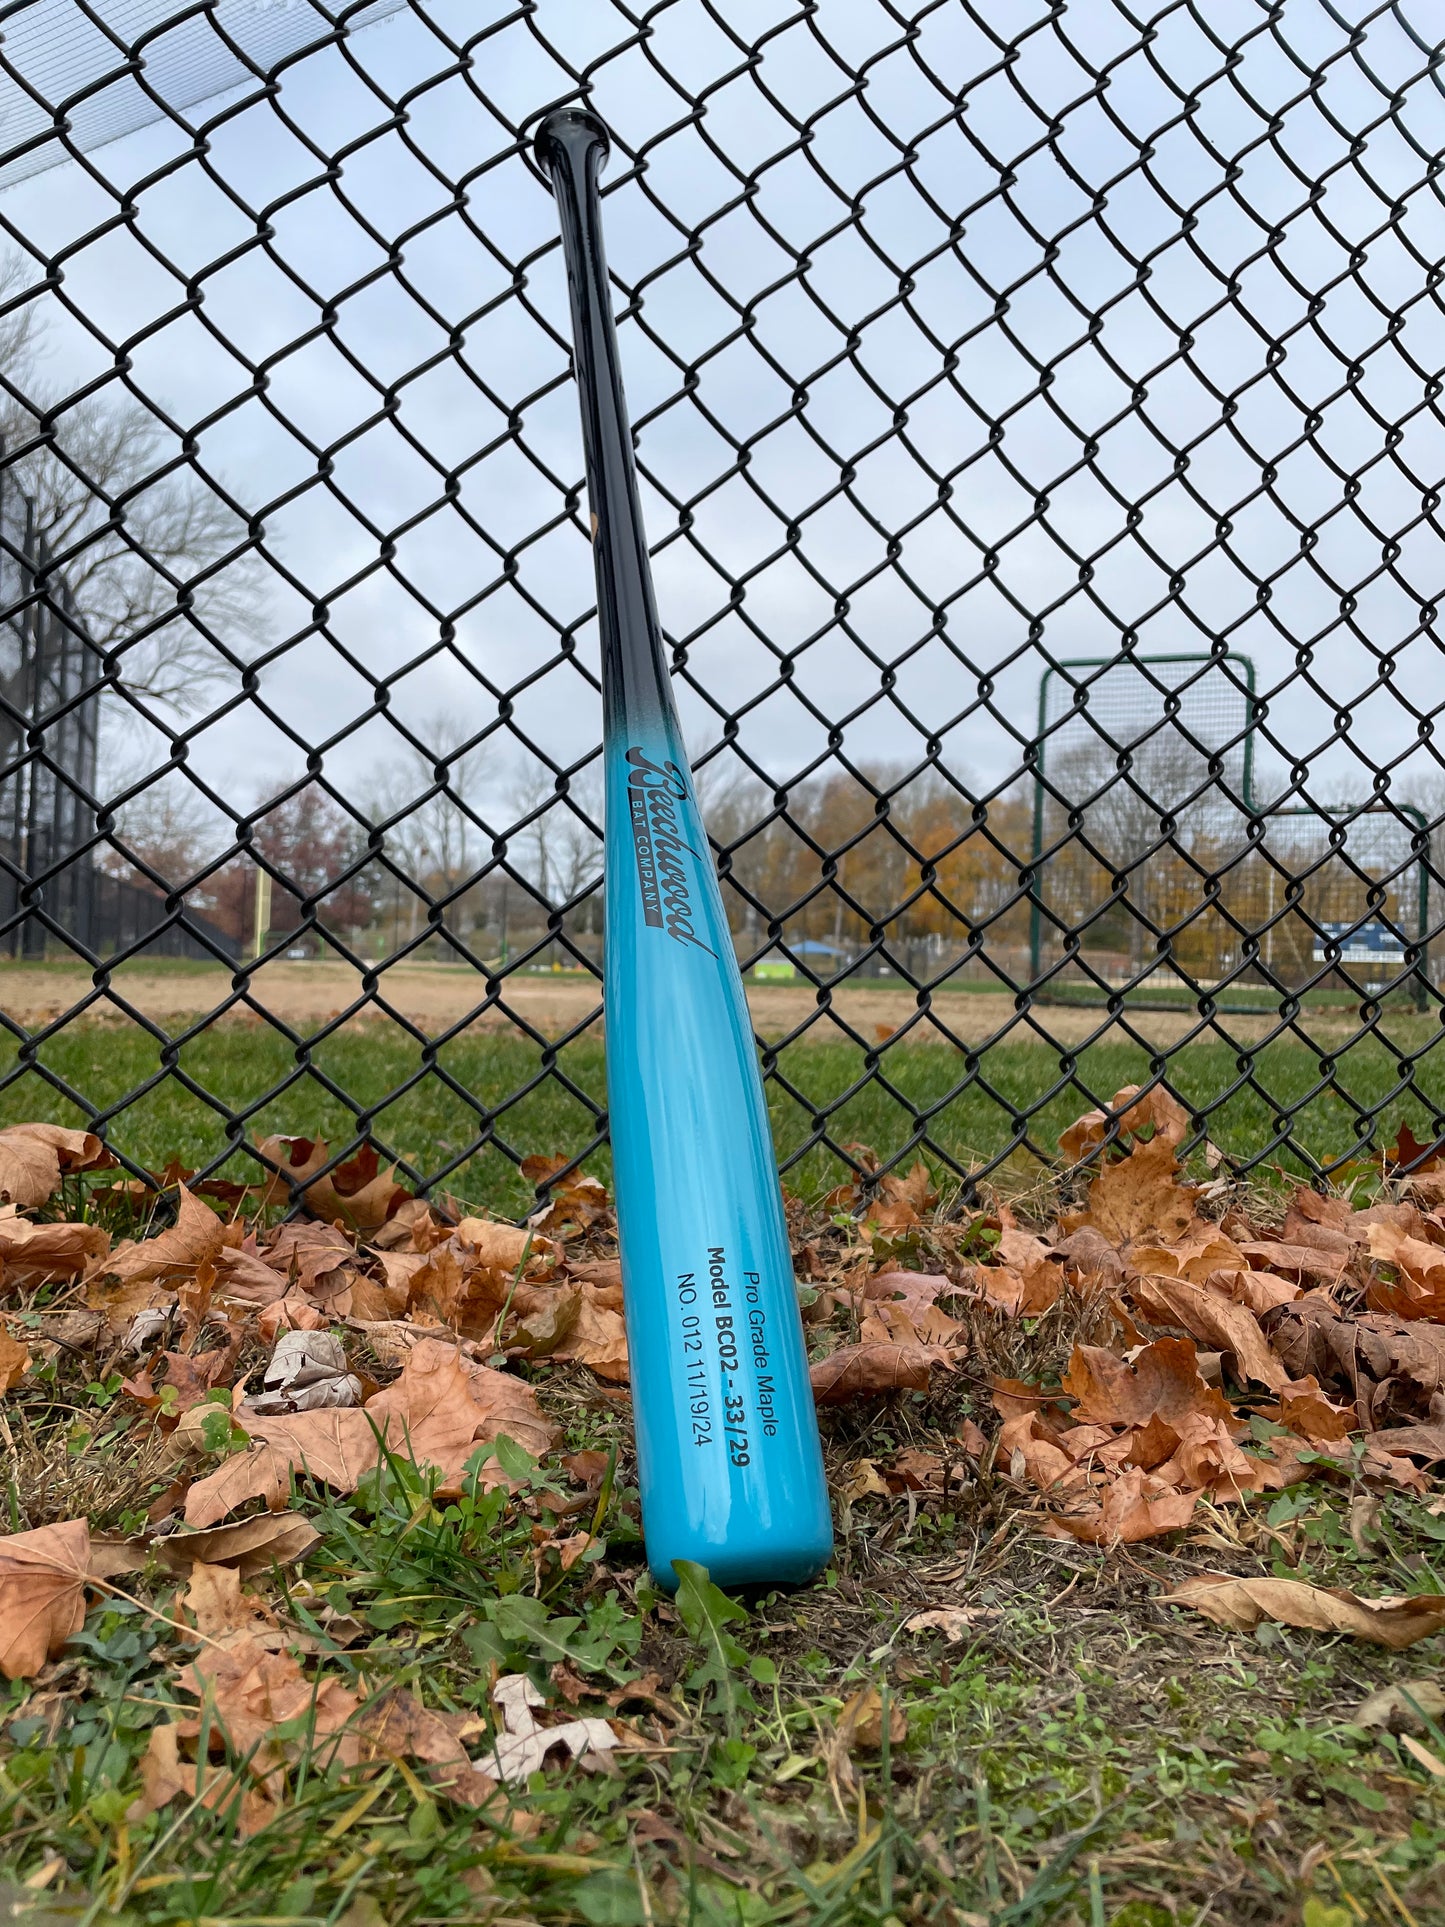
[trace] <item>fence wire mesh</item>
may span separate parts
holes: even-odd
[[[7,1115],[89,1119],[137,1176],[168,1163],[238,1175],[275,1132],[324,1136],[333,1165],[369,1144],[418,1185],[519,1208],[549,1173],[527,1158],[604,1161],[598,675],[590,549],[555,211],[529,151],[541,115],[585,97],[615,133],[604,210],[663,622],[763,1052],[781,1164],[802,1187],[921,1156],[965,1183],[1056,1147],[1060,1124],[1127,1081],[1165,1080],[1224,1157],[1330,1174],[1406,1120],[1425,1139],[1445,1131],[1438,979],[1442,408],[1440,50],[1425,5],[1172,0],[1145,13],[1116,0],[729,0],[371,0],[9,0],[0,31],[0,1011],[16,1046],[0,1094]]]

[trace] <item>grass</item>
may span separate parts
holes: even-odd
[[[366,1129],[419,1173],[443,1178],[456,1195],[496,1210],[519,1211],[531,1197],[515,1163],[529,1153],[578,1155],[592,1141],[606,1103],[601,1040],[586,1037],[547,1056],[523,1037],[478,1032],[439,1048],[432,1064],[401,1029],[372,1023],[299,1049],[268,1027],[222,1025],[178,1049],[162,1046],[140,1028],[78,1022],[63,1028],[28,1060],[11,1059],[12,1080],[0,1091],[0,1123],[37,1119],[81,1123],[86,1104],[105,1116],[111,1142],[145,1166],[199,1165],[226,1150],[226,1111],[241,1113],[243,1138],[275,1132],[320,1136],[339,1146]],[[811,1200],[838,1182],[846,1168],[827,1145],[868,1144],[886,1158],[916,1143],[941,1172],[941,1153],[967,1168],[998,1156],[1013,1142],[1015,1116],[1028,1115],[1028,1144],[1049,1157],[1068,1122],[1124,1085],[1152,1077],[1160,1057],[1139,1044],[1109,1041],[1068,1052],[1037,1042],[1004,1042],[973,1060],[947,1046],[899,1041],[871,1052],[850,1044],[800,1042],[778,1052],[768,1088],[775,1139],[792,1188]],[[1234,1159],[1268,1154],[1286,1170],[1298,1171],[1388,1144],[1404,1122],[1423,1140],[1438,1133],[1445,1110],[1445,1059],[1439,1027],[1425,1018],[1391,1018],[1385,1035],[1313,1049],[1289,1037],[1258,1048],[1251,1060],[1223,1041],[1191,1043],[1171,1057],[1167,1077],[1179,1095],[1207,1117],[1210,1140]],[[607,1178],[608,1154],[600,1147],[588,1166]]]
[[[640,1575],[625,1411],[554,1370],[537,1381],[574,1447],[617,1449],[620,1473],[597,1555],[565,1576],[535,1568],[533,1518],[546,1521],[562,1496],[539,1467],[511,1507],[497,1493],[435,1505],[425,1479],[400,1463],[351,1499],[303,1495],[322,1539],[303,1576],[261,1580],[287,1624],[316,1638],[322,1606],[347,1614],[358,1630],[319,1664],[349,1685],[391,1678],[443,1711],[486,1710],[491,1669],[524,1670],[553,1698],[559,1659],[593,1711],[612,1701],[642,1743],[603,1774],[552,1764],[486,1820],[449,1808],[398,1767],[362,1776],[308,1756],[304,1730],[292,1736],[303,1766],[282,1816],[254,1839],[238,1840],[226,1816],[181,1799],[156,1817],[130,1818],[150,1727],[177,1716],[174,1680],[189,1651],[174,1629],[122,1598],[101,1602],[57,1668],[0,1699],[0,1880],[30,1884],[35,1927],[262,1922],[310,1927],[406,1927],[439,1920],[685,1927],[1168,1927],[1174,1922],[1417,1927],[1445,1918],[1445,1791],[1402,1740],[1354,1724],[1354,1707],[1381,1682],[1428,1675],[1432,1663],[1267,1627],[1253,1641],[1228,1636],[1158,1603],[1160,1590],[1192,1570],[1234,1566],[1377,1592],[1445,1588],[1445,1523],[1408,1498],[1388,1498],[1368,1547],[1351,1538],[1348,1492],[1312,1486],[1207,1517],[1203,1545],[1106,1553],[1040,1540],[999,1467],[941,1497],[862,1499],[842,1508],[836,1561],[815,1589],[763,1599],[714,1638]],[[65,1393],[70,1457],[105,1483],[101,1522],[133,1530],[163,1473],[142,1466],[114,1382],[58,1382],[22,1393],[26,1410]],[[826,1425],[835,1477],[855,1455],[945,1440],[970,1408],[987,1421],[986,1394],[953,1385]],[[871,1686],[907,1724],[886,1746],[839,1743],[845,1703]],[[975,1617],[954,1641],[905,1629],[918,1609],[963,1603]],[[22,1462],[9,1490],[25,1524],[44,1522]],[[126,1580],[175,1621],[182,1609],[151,1573]],[[671,1696],[667,1721],[627,1687]],[[117,1461],[134,1468],[128,1506],[117,1490]]]

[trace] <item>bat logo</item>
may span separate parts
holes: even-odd
[[[637,746],[626,751],[630,824],[637,864],[645,925],[665,929],[672,940],[715,954],[696,933],[693,924],[692,886],[682,859],[682,852],[701,862],[698,852],[680,835],[679,805],[691,802],[685,775],[673,761],[657,765]]]

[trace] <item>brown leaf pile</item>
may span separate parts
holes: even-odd
[[[791,1206],[818,1406],[861,1405],[968,1384],[991,1387],[994,1429],[957,1421],[943,1449],[850,1459],[839,1500],[941,1498],[983,1462],[1025,1494],[1049,1534],[1103,1546],[1154,1539],[1188,1527],[1201,1503],[1226,1507],[1318,1475],[1425,1493],[1445,1454],[1445,1158],[1401,1134],[1378,1198],[1362,1204],[1301,1189],[1271,1206],[1183,1172],[1189,1117],[1165,1090],[1128,1088],[1063,1134],[1065,1154],[1080,1162],[1074,1206],[1049,1223],[1022,1224],[1010,1209],[941,1216],[926,1166],[884,1176],[865,1147],[849,1146],[859,1174],[811,1216]],[[192,1560],[212,1591],[305,1551],[310,1527],[285,1507],[298,1476],[350,1494],[388,1452],[437,1469],[440,1494],[456,1494],[470,1469],[484,1483],[509,1483],[493,1449],[504,1437],[539,1458],[560,1438],[516,1364],[583,1366],[606,1383],[626,1385],[629,1366],[614,1222],[604,1187],[558,1160],[528,1159],[538,1210],[520,1227],[412,1196],[369,1146],[338,1162],[317,1139],[272,1137],[257,1145],[261,1181],[231,1186],[169,1169],[171,1207],[144,1235],[115,1244],[98,1224],[41,1217],[70,1173],[102,1170],[108,1156],[94,1137],[46,1125],[0,1131],[0,1393],[25,1398],[24,1383],[54,1295],[122,1368],[135,1424],[164,1434],[179,1471],[171,1499],[187,1530],[162,1556],[182,1574]],[[34,1672],[77,1630],[99,1573],[83,1521],[0,1539],[0,1667],[13,1677]],[[252,1624],[227,1628],[194,1666],[193,1692],[256,1744],[261,1767],[242,1791],[253,1819],[284,1762],[264,1742],[311,1682]],[[1195,1582],[1173,1598],[1234,1627],[1267,1616],[1401,1645],[1432,1627],[1428,1601],[1372,1602],[1223,1579]],[[323,1332],[340,1392],[314,1409],[257,1409],[258,1351],[288,1332]],[[200,1726],[184,1720],[156,1737],[146,1799],[206,1792],[211,1765],[186,1750]],[[1000,1334],[1054,1332],[1052,1376],[1035,1384],[1002,1375],[989,1359],[1016,1357]],[[353,1747],[361,1707],[334,1682],[312,1709]],[[387,1720],[438,1763],[447,1750],[406,1707]],[[541,1550],[567,1568],[591,1541],[578,1531]],[[602,1473],[576,1454],[568,1474],[594,1494]]]

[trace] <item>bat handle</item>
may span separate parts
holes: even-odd
[[[591,507],[605,706],[610,726],[626,732],[619,710],[636,701],[659,713],[672,714],[672,700],[652,582],[603,243],[598,177],[611,145],[605,125],[590,111],[575,105],[550,112],[537,131],[535,155],[556,196],[569,292],[584,451]]]

